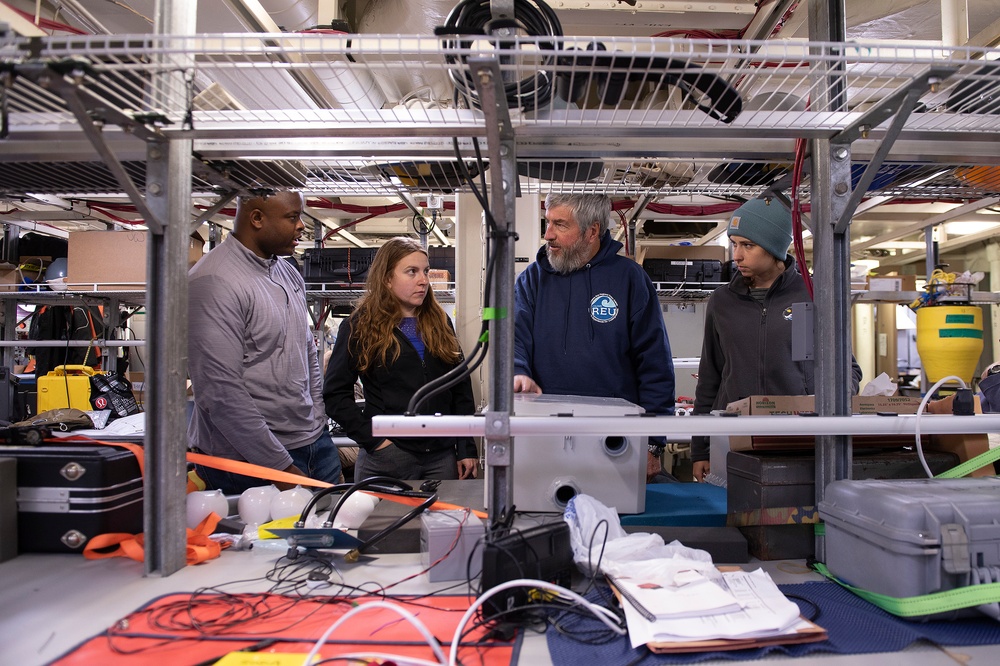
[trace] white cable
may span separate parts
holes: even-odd
[[[916,448],[919,460],[928,478],[934,478],[934,475],[930,469],[923,452],[920,437],[920,421],[926,405],[937,389],[948,380],[957,380],[963,390],[967,388],[967,386],[962,378],[953,375],[949,375],[937,381],[925,394],[917,410],[914,425],[916,444]]]
[[[610,620],[609,617],[618,618],[607,610],[588,601],[573,591],[545,581],[529,579],[515,579],[492,588],[478,598],[474,602],[462,617],[455,631],[450,648],[449,666],[456,666],[458,646],[464,627],[475,612],[487,599],[502,591],[516,587],[523,587],[540,588],[568,598],[591,611],[599,620],[619,635],[625,635],[627,630]]]
[[[384,608],[396,612],[416,628],[430,647],[438,661],[436,666],[443,666],[447,660],[439,644],[426,626],[410,612],[398,605],[382,601],[376,601],[364,604],[354,608],[341,617],[323,633],[304,660],[303,666],[309,666],[329,637],[338,628],[350,618],[359,613],[374,608]]]

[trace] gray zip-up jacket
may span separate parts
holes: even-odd
[[[322,394],[322,382],[302,278],[291,264],[280,258],[261,259],[230,235],[189,271],[189,370],[195,393],[194,411],[188,426],[189,445],[214,456],[245,461],[279,470],[293,463],[288,451],[313,443],[327,426]]]
[[[716,289],[708,301],[704,337],[699,367],[693,414],[708,414],[714,409],[724,409],[729,403],[754,395],[809,395],[815,392],[814,363],[810,361],[793,361],[791,357],[792,337],[792,304],[812,301],[792,255],[785,258],[786,269],[770,287],[762,304],[753,298],[743,276],[737,273],[729,283]],[[692,461],[709,460],[708,437],[693,437],[692,442]],[[862,374],[860,367],[852,358],[852,393],[857,394]]]

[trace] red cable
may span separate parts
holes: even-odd
[[[795,158],[793,167],[792,190],[792,206],[791,211],[793,227],[793,241],[796,260],[799,264],[800,268],[810,299],[814,298],[813,284],[807,263],[806,263],[803,237],[803,227],[801,217],[801,204],[799,196],[799,188],[805,156],[805,139],[800,138],[796,140]]]
[[[13,7],[6,2],[1,3],[33,24],[40,28],[52,31],[56,31],[67,32],[72,34],[83,35],[89,34],[87,32],[69,25],[54,21],[50,19],[40,18],[36,24],[34,15],[28,12]]]

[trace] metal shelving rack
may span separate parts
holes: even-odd
[[[649,201],[667,195],[749,198],[768,191],[787,198],[796,140],[808,140],[814,162],[798,193],[810,203],[817,275],[823,286],[817,293],[818,410],[824,415],[847,415],[847,254],[850,217],[863,196],[894,196],[912,199],[981,198],[1000,194],[1000,67],[994,50],[844,43],[842,4],[812,1],[810,42],[699,41],[644,38],[526,38],[447,40],[426,36],[265,34],[192,36],[193,22],[179,3],[163,2],[156,35],[11,40],[0,45],[8,134],[0,144],[0,194],[126,193],[146,220],[152,235],[149,304],[157,336],[150,353],[152,384],[147,443],[152,501],[147,501],[147,572],[168,574],[183,565],[182,497],[168,487],[184,460],[168,448],[181,420],[186,296],[183,242],[193,221],[189,206],[192,195],[228,201],[237,193],[255,187],[293,187],[315,196],[385,195],[411,197],[466,189],[452,177],[456,153],[471,164],[479,141],[484,150],[494,215],[502,228],[512,229],[514,192],[597,191]],[[509,444],[510,320],[493,323],[493,410],[486,418],[488,443]],[[682,76],[710,76],[758,103],[726,122],[696,107],[712,105],[704,95],[679,96],[665,81]],[[469,84],[457,103],[415,100],[383,109],[371,92],[397,82],[400,73],[433,82],[461,79]],[[850,463],[846,437],[819,440],[817,487],[843,475]],[[288,109],[283,92],[304,76],[322,83],[328,94],[312,104]],[[495,307],[510,305],[513,255],[502,238]],[[729,165],[757,165],[775,177],[761,181],[727,180],[711,174]],[[605,103],[593,101],[607,79],[628,80],[624,97]],[[508,84],[529,81],[535,91],[511,109],[505,100]],[[555,103],[541,91],[583,81],[581,95]],[[586,48],[599,40],[615,57],[599,61]],[[801,104],[786,109],[781,101],[795,98]],[[505,457],[490,461],[503,472]]]
[[[17,321],[17,303],[58,306],[106,306],[104,325],[107,330],[117,329],[121,322],[120,305],[142,305],[145,301],[145,291],[98,291],[99,285],[78,285],[84,288],[79,290],[51,291],[39,284],[18,286],[8,290],[0,289],[0,294],[5,322]],[[73,346],[90,346],[108,348],[143,346],[145,341],[112,339],[55,341],[18,340],[16,326],[4,326],[3,338],[0,342],[0,365],[13,368],[13,352],[15,348],[54,346],[66,347]],[[117,356],[113,354],[104,355],[104,371],[113,372],[117,369]]]

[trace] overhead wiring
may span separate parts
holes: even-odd
[[[487,256],[483,302],[484,315],[475,347],[457,366],[447,373],[423,386],[415,392],[407,406],[406,415],[416,415],[422,404],[432,396],[449,388],[468,377],[484,361],[488,351],[489,323],[493,317],[491,303],[492,282],[495,274],[496,260],[495,239],[500,232],[490,209],[485,190],[480,192],[467,169],[461,154],[457,138],[453,138],[453,146],[458,158],[457,163],[472,192],[483,209],[487,230]],[[477,161],[482,159],[476,143]]]
[[[494,20],[490,0],[461,0],[448,15],[443,26],[436,29],[436,34],[444,36],[458,36],[457,40],[444,41],[446,48],[469,49],[474,41],[472,37],[483,35],[500,50],[510,50],[519,47],[516,36],[498,36],[492,32],[502,29],[517,29],[532,37],[561,37],[563,33],[561,24],[555,12],[544,2],[529,0],[513,0],[514,17],[506,20]],[[504,93],[508,107],[530,111],[546,106],[550,101],[553,90],[553,75],[545,69],[554,64],[554,57],[542,55],[536,70],[530,75],[515,81],[504,81]],[[447,71],[456,89],[473,108],[481,108],[473,74],[466,68],[452,68]],[[555,49],[559,40],[538,42],[538,46],[542,51]],[[445,59],[450,64],[465,63],[467,57],[448,54]]]
[[[804,226],[802,220],[802,206],[799,192],[801,183],[806,151],[806,140],[801,138],[796,140],[792,182],[791,186],[792,194],[791,200],[792,204],[791,213],[793,228],[793,243],[795,254],[808,294],[812,299],[814,293],[811,275],[806,260],[803,236]]]

